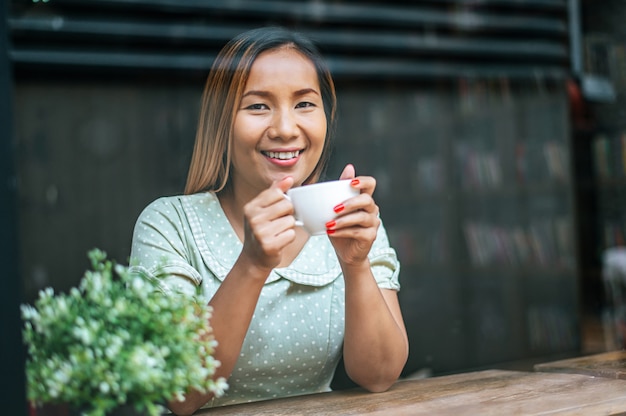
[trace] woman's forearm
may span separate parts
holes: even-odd
[[[361,267],[344,268],[344,276],[346,283],[346,324],[344,350],[344,360],[347,373],[354,382],[371,391],[383,391],[389,388],[399,377],[408,356],[408,341],[397,298],[396,291],[379,289],[368,265]]]

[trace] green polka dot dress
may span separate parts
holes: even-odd
[[[311,237],[295,260],[288,267],[272,270],[261,293],[237,363],[229,380],[229,388],[224,396],[207,403],[205,407],[217,406],[326,391],[330,390],[330,383],[341,355],[344,333],[345,306],[344,299],[345,288],[339,263],[328,238],[324,235]],[[174,290],[198,295],[209,301],[239,256],[242,246],[226,217],[216,196],[210,192],[192,195],[160,198],[149,205],[139,216],[134,231],[131,255],[132,269],[157,279],[164,291]],[[382,225],[369,256],[375,278],[380,288],[399,290],[398,274],[400,268],[395,251],[389,245],[386,233]]]

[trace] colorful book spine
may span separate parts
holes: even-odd
[[[592,143],[593,169],[596,178],[600,180],[620,179],[626,177],[626,131],[615,134],[602,133],[595,136]]]

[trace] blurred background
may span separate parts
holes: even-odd
[[[119,262],[127,263],[134,223],[142,208],[159,196],[182,193],[192,149],[202,87],[213,58],[228,39],[245,30],[266,25],[282,25],[310,35],[327,58],[337,86],[340,119],[328,178],[336,178],[346,163],[354,163],[358,173],[377,177],[376,199],[392,243],[402,262],[400,299],[412,347],[403,376],[444,374],[486,367],[524,367],[533,362],[624,347],[614,295],[621,285],[608,286],[603,267],[606,250],[625,245],[626,219],[626,106],[626,2],[615,0],[366,0],[8,0],[0,11],[0,105],[2,232],[0,247],[5,289],[1,300],[7,350],[20,357],[17,303],[33,301],[39,290],[49,285],[62,292],[77,284],[88,264],[85,252],[98,246]],[[2,366],[20,372],[20,360],[9,359]],[[609,278],[619,283],[625,274],[617,266]],[[339,370],[335,387],[349,386]]]

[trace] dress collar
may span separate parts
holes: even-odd
[[[193,238],[205,264],[218,279],[223,281],[227,274],[231,270],[243,247],[226,216],[215,193],[210,192],[186,196],[181,198],[183,209],[190,225]],[[267,278],[266,284],[276,281],[282,278],[289,280],[295,283],[313,286],[324,286],[333,281],[341,275],[341,270],[334,250],[327,236],[322,235],[310,237],[294,261],[287,267],[274,269]]]

